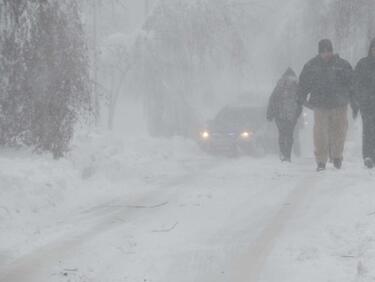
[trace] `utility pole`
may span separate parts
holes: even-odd
[[[97,41],[97,0],[92,0],[93,16],[93,59],[94,83],[93,87],[94,105],[94,116],[96,125],[98,125],[99,115],[99,108],[98,85],[98,72]]]
[[[144,17],[146,20],[148,16],[150,11],[150,0],[144,0]]]
[[[368,36],[368,46],[373,38],[374,38],[375,34],[375,22],[374,17],[375,15],[373,7],[375,6],[372,1],[367,1],[367,8],[366,6],[368,13],[367,20],[369,21],[367,22],[368,28],[368,32],[367,30]]]

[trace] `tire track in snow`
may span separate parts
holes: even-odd
[[[80,255],[80,248],[87,242],[94,239],[98,236],[119,226],[124,224],[123,220],[134,219],[144,213],[146,209],[132,208],[135,202],[139,206],[153,206],[161,203],[165,203],[177,196],[180,190],[178,187],[188,183],[192,183],[202,175],[221,164],[220,162],[209,162],[201,166],[198,173],[195,169],[187,170],[186,174],[171,178],[168,182],[156,185],[156,189],[133,200],[133,205],[127,202],[123,204],[121,200],[103,204],[85,211],[83,214],[87,216],[82,219],[85,221],[90,219],[101,218],[81,227],[79,231],[67,235],[59,240],[49,243],[18,259],[4,268],[0,268],[0,282],[33,282],[48,281],[48,277],[52,275],[54,271],[60,267],[59,262],[65,258]],[[85,223],[79,220],[82,214],[77,215],[78,222],[74,222],[75,227]],[[123,221],[118,221],[119,217]]]
[[[260,278],[263,268],[278,238],[283,232],[288,223],[293,216],[293,215],[306,198],[309,192],[314,189],[318,179],[317,174],[310,174],[303,178],[289,194],[282,207],[275,215],[263,230],[255,243],[253,248],[242,254],[239,258],[235,259],[229,273],[230,278],[226,281],[247,282],[258,282]]]

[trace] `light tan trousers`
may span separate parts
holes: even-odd
[[[314,139],[316,162],[326,164],[329,158],[334,159],[343,159],[343,154],[345,143],[348,127],[348,118],[347,114],[348,110],[346,105],[346,107],[337,108],[333,109],[314,109],[314,117],[315,121],[314,130]]]

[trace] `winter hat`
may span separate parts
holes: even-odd
[[[289,67],[284,74],[286,76],[296,76],[296,74],[291,67]]]
[[[372,56],[371,51],[371,49],[375,47],[375,38],[371,41],[369,51],[369,56]]]
[[[333,46],[331,40],[327,39],[324,39],[319,42],[319,54],[320,54],[326,51],[333,52]]]

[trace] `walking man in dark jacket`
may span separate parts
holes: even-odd
[[[288,68],[279,81],[270,98],[267,113],[267,120],[271,121],[275,120],[277,126],[279,131],[279,143],[281,160],[289,162],[291,161],[291,155],[294,139],[293,141],[294,130],[302,107],[297,102],[298,79],[294,71],[290,68]]]
[[[304,67],[300,77],[300,86],[298,96],[298,100],[300,105],[304,104],[314,111],[314,137],[315,155],[319,171],[325,170],[328,159],[332,157],[335,168],[340,169],[342,165],[344,147],[348,126],[347,110],[349,102],[351,103],[354,117],[358,113],[353,98],[353,71],[350,63],[334,54],[332,43],[329,39],[324,39],[319,42],[319,55],[308,62]]]
[[[360,108],[363,124],[363,156],[365,165],[369,168],[373,168],[375,160],[375,39],[372,39],[368,56],[360,60],[356,67],[355,74],[355,89],[356,99],[358,102]]]

